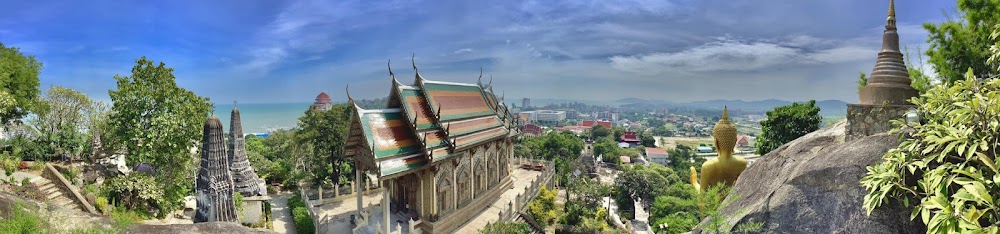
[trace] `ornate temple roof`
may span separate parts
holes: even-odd
[[[245,141],[242,128],[240,111],[236,108],[234,102],[234,108],[231,113],[228,157],[234,188],[238,192],[247,197],[262,195],[267,195],[266,190],[262,190],[259,185],[262,181],[251,166],[245,150]]]
[[[453,152],[474,146],[480,143],[504,137],[511,137],[518,134],[514,120],[507,109],[493,93],[491,89],[479,84],[472,84],[425,80],[414,66],[415,76],[414,85],[404,85],[398,82],[390,69],[392,85],[386,109],[367,110],[353,104],[353,99],[349,98],[355,113],[349,135],[346,154],[353,157],[370,168],[379,167],[380,176],[390,176],[397,173],[421,167],[455,155]]]

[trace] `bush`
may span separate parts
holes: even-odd
[[[106,181],[104,186],[105,192],[108,196],[112,205],[121,206],[129,210],[143,210],[148,211],[157,210],[161,207],[163,196],[163,191],[151,176],[140,173],[132,173],[128,175],[115,177]],[[160,216],[165,215],[166,212],[160,212]],[[151,216],[154,213],[146,213]]]
[[[891,201],[901,203],[913,209],[910,219],[919,218],[928,228],[927,233],[996,233],[1000,219],[1000,203],[996,198],[1000,191],[1000,174],[996,160],[1000,138],[1000,79],[977,80],[969,70],[964,80],[957,81],[950,87],[942,85],[934,86],[924,94],[911,100],[917,107],[923,123],[906,123],[900,120],[893,121],[897,133],[902,128],[910,136],[885,154],[881,163],[868,167],[868,174],[860,181],[867,191],[863,204],[869,215],[876,208]]]
[[[298,194],[294,194],[288,201],[288,205],[292,212],[293,221],[297,231],[297,233],[314,233],[315,227],[306,207],[306,204]]]
[[[0,229],[5,233],[18,233],[23,234],[48,233],[49,228],[48,223],[36,212],[26,211],[23,205],[17,202],[15,202],[10,208],[9,213],[4,216],[0,221]]]
[[[18,170],[25,170],[29,169],[29,163],[25,161],[22,161],[19,163]]]
[[[519,222],[496,222],[498,223],[491,224],[487,226],[483,229],[478,232],[484,234],[515,234],[532,233],[533,230],[531,228],[527,223]]]
[[[107,198],[102,196],[98,196],[95,200],[94,205],[96,209],[100,212],[105,215],[107,215],[110,213],[108,200]]]
[[[45,165],[45,162],[41,161],[34,161],[29,167],[30,170],[35,171],[41,171]]]
[[[297,233],[314,233],[314,224],[305,207],[297,207],[292,210],[294,224],[296,228]]]

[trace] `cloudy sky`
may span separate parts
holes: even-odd
[[[788,100],[831,99],[857,102],[856,81],[858,72],[870,72],[876,58],[889,1],[861,0],[654,0],[610,1],[606,0],[406,1],[303,0],[299,1],[22,1],[0,0],[7,10],[0,17],[0,42],[34,56],[45,64],[41,76],[43,88],[57,84],[82,91],[95,98],[107,100],[107,91],[115,86],[113,75],[128,75],[137,57],[144,56],[174,68],[179,85],[218,102],[308,102],[320,91],[331,93],[335,100],[345,100],[344,88],[349,82],[352,95],[362,99],[385,96],[390,89],[386,62],[390,60],[396,74],[404,83],[412,81],[411,54],[416,54],[416,63],[425,79],[475,83],[481,66],[492,77],[496,90],[510,97],[609,100],[631,97],[682,102],[715,99],[757,100],[774,98]],[[917,47],[927,48],[921,23],[946,21],[945,13],[954,15],[955,1],[898,1],[896,6],[901,42],[915,52]]]

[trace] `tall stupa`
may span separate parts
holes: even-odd
[[[234,189],[246,197],[266,195],[266,191],[262,191],[260,186],[261,180],[255,172],[250,163],[245,150],[245,141],[242,129],[240,111],[236,108],[234,102],[234,108],[231,113],[228,159],[230,163],[230,170],[232,174]]]
[[[899,36],[897,32],[894,4],[894,0],[890,0],[889,10],[882,41],[882,49],[878,54],[877,61],[869,77],[868,83],[860,92],[860,100],[861,104],[870,105],[909,105],[908,100],[918,95],[918,91],[911,87],[911,80],[906,66],[904,62],[903,55],[899,49]]]
[[[221,121],[213,114],[205,121],[203,132],[202,156],[196,184],[196,194],[197,210],[193,221],[197,223],[202,222],[237,222],[237,214],[233,197],[233,182],[231,178],[224,140],[224,134]]]
[[[894,127],[889,121],[902,118],[909,111],[916,107],[908,101],[919,95],[918,91],[911,87],[911,79],[904,61],[903,56],[899,49],[899,36],[897,32],[894,1],[890,0],[887,19],[882,40],[882,48],[877,57],[876,63],[869,77],[867,85],[860,90],[859,95],[860,104],[848,104],[847,122],[847,140],[853,140],[859,138],[889,131]]]

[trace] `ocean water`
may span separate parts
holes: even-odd
[[[289,129],[295,127],[300,116],[302,116],[312,103],[239,103],[235,106],[240,110],[242,127],[245,134],[258,133],[267,133],[277,129]],[[230,117],[233,107],[233,103],[228,103],[224,104],[216,103],[214,112],[224,125],[224,131],[229,132]]]

